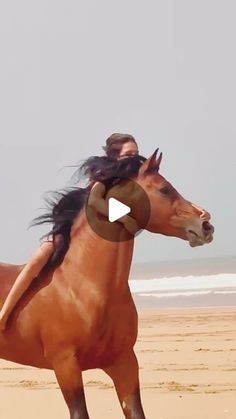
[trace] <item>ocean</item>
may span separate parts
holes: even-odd
[[[141,307],[159,308],[203,307],[226,306],[236,306],[236,274],[218,274],[214,275],[194,276],[179,276],[175,277],[146,279],[145,280],[139,279],[137,280],[133,279],[129,281],[130,288],[136,303]]]

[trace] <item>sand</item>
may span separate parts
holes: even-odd
[[[236,419],[236,307],[234,308],[167,310],[142,310],[139,314],[139,335],[136,347],[136,352],[139,360],[142,400],[147,419]],[[69,418],[68,411],[55,379],[54,372],[27,367],[1,360],[0,365],[0,419],[32,419],[51,418],[64,419]],[[85,390],[88,408],[91,419],[118,419],[123,417],[110,379],[102,372],[98,370],[92,370],[84,373]]]

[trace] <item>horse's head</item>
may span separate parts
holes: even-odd
[[[146,193],[148,197],[150,205],[150,214],[148,222],[144,228],[151,232],[158,233],[169,236],[174,236],[189,241],[190,247],[199,246],[212,241],[213,237],[214,228],[210,223],[210,214],[202,208],[183,198],[171,184],[162,176],[159,173],[160,164],[162,159],[162,153],[157,157],[158,150],[156,150],[153,155],[144,162],[140,168],[138,175],[134,178],[135,182],[139,184]],[[137,204],[133,206],[136,220],[141,219],[142,206],[142,202],[139,202],[139,196],[134,194],[134,199]]]

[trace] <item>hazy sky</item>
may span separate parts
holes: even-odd
[[[158,145],[164,154],[161,172],[187,198],[203,206],[212,213],[212,221],[216,229],[214,242],[210,245],[192,249],[187,243],[180,240],[143,233],[137,239],[135,261],[179,259],[235,254],[236,244],[235,228],[236,130],[236,62],[235,50],[236,28],[235,22],[236,6],[235,1],[199,0],[106,1],[13,0],[0,2],[0,117],[0,174],[1,178],[0,241],[0,260],[15,263],[23,263],[38,245],[42,228],[27,229],[30,220],[41,212],[44,192],[65,186],[72,173],[72,169],[61,169],[93,154],[101,154],[105,139],[113,132],[127,132],[136,136],[142,154],[148,156]]]

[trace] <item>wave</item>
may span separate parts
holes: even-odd
[[[165,292],[169,294],[170,292],[174,293],[183,292],[188,292],[197,291],[197,293],[205,291],[207,292],[216,291],[220,293],[228,293],[229,291],[233,294],[236,289],[236,274],[217,274],[219,275],[197,276],[178,277],[164,278],[157,278],[141,280],[136,280],[134,279],[129,281],[131,292],[136,293],[150,293],[152,294],[158,292],[163,293]]]
[[[220,291],[215,291],[209,290],[207,291],[190,291],[176,292],[162,293],[164,292],[158,293],[139,293],[137,294],[141,297],[146,297],[163,298],[182,297],[202,296],[205,295],[221,295],[236,294],[236,290],[234,291],[226,291],[228,290]]]

